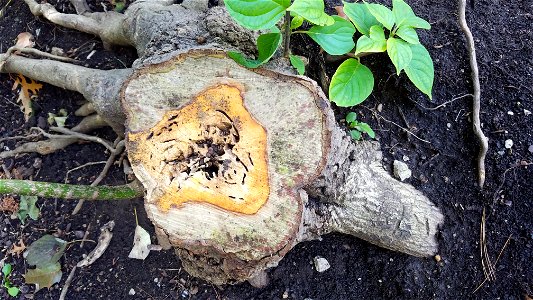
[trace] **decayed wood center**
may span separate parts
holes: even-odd
[[[178,206],[188,201],[205,202],[230,211],[246,214],[255,214],[267,200],[269,192],[266,145],[266,133],[263,127],[254,120],[244,106],[240,91],[237,87],[226,85],[220,85],[210,88],[196,97],[193,101],[180,109],[167,112],[156,126],[145,132],[128,134],[129,141],[137,146],[130,151],[130,158],[133,164],[141,164],[145,170],[156,182],[153,192],[161,209],[166,212],[173,205]]]

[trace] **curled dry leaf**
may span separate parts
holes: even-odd
[[[35,46],[34,38],[32,34],[28,32],[21,32],[17,37],[17,41],[15,45],[16,47],[23,48],[33,48],[34,44]]]
[[[132,249],[130,252],[128,257],[138,259],[145,260],[151,250],[161,250],[161,248],[156,245],[151,245],[151,241],[149,233],[145,229],[138,225],[136,226],[134,237],[134,244]]]
[[[334,8],[337,13],[337,15],[345,19],[348,19],[347,15],[345,14],[343,8],[345,7],[341,6],[335,6]]]
[[[113,235],[112,231],[115,225],[114,221],[110,221],[104,225],[100,230],[101,232],[98,241],[97,246],[90,252],[86,258],[77,263],[77,267],[83,267],[91,265],[95,261],[100,257],[101,257],[109,245]]]
[[[19,96],[16,102],[21,102],[23,107],[25,119],[27,121],[33,112],[31,100],[36,97],[37,92],[42,88],[42,84],[38,83],[32,79],[29,79],[29,83],[23,75],[17,74],[12,90],[17,89],[20,85],[20,89]],[[29,95],[31,91],[32,95]]]

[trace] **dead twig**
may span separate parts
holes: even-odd
[[[473,126],[474,132],[479,141],[480,147],[479,153],[477,158],[478,162],[478,184],[480,188],[483,188],[486,174],[485,167],[485,158],[488,148],[488,139],[484,134],[481,128],[480,115],[480,99],[481,91],[479,77],[479,73],[475,49],[474,39],[466,20],[466,0],[459,0],[458,5],[459,11],[458,15],[459,19],[459,24],[467,40],[467,46],[469,54],[473,85],[474,90],[473,97]]]
[[[82,260],[75,265],[71,271],[63,287],[59,300],[64,300],[66,296],[69,287],[73,279],[77,267],[85,267],[90,265],[96,261],[105,251],[109,245],[113,235],[112,231],[115,225],[114,221],[110,221],[103,226],[100,230],[101,231],[100,235],[98,239],[98,243],[94,249],[89,253],[87,257]]]
[[[494,268],[496,266],[499,261],[501,257],[501,256],[508,245],[512,236],[510,235],[504,244],[498,255],[496,260],[494,264]],[[473,294],[477,292],[487,281],[491,281],[491,279],[488,279],[490,278],[486,276],[485,278],[472,293]],[[495,276],[493,273],[493,277],[495,280]]]
[[[422,108],[426,110],[432,111],[437,110],[457,100],[462,99],[466,97],[473,97],[473,95],[471,94],[467,94],[456,97],[455,97],[450,100],[438,105],[435,107],[426,107],[419,103],[413,100],[410,100]]]
[[[508,168],[504,171],[502,177],[502,181],[501,183],[496,190],[493,195],[493,205],[494,205],[498,197],[498,195],[501,191],[503,186],[504,185],[506,180],[506,176],[508,172],[519,167],[526,167],[532,165],[533,165],[533,163],[531,162],[527,162],[523,161],[525,162],[521,162]]]
[[[106,164],[103,169],[99,175],[91,184],[91,186],[96,186],[104,179],[113,163],[114,163],[117,156],[118,155],[124,150],[125,144],[124,140],[117,140],[115,143],[116,145],[114,149],[116,151],[112,151],[111,154],[106,162]],[[84,202],[84,200],[82,199],[78,201],[78,202],[72,213],[72,215],[74,215],[78,213],[82,206]]]
[[[105,164],[107,162],[105,161],[101,161],[97,162],[90,162],[77,167],[71,169],[67,171],[64,182],[67,183],[68,183],[68,178],[70,173],[75,171],[89,166],[101,164]]]
[[[392,124],[401,129],[407,133],[411,135],[417,139],[425,143],[429,143],[430,144],[431,142],[422,138],[419,137],[408,129],[403,127],[400,125],[392,121],[385,118],[381,115],[375,111],[363,105],[360,107],[362,107],[368,110],[373,113],[375,117],[380,119],[388,123]]]
[[[53,135],[46,132],[38,127],[31,128],[38,130],[46,137],[52,139],[70,139],[75,138],[94,142],[99,143],[108,149],[112,154],[116,151],[109,141],[106,140],[99,137],[89,135],[77,132],[66,128],[60,127],[50,127],[50,131],[59,132],[65,135]]]

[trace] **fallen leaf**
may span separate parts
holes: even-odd
[[[18,211],[19,209],[19,205],[18,203],[13,197],[9,196],[4,196],[0,202],[0,211],[5,212],[14,213]]]
[[[343,6],[335,6],[334,8],[336,11],[338,16],[339,16],[345,19],[348,19],[347,15],[344,12]]]
[[[55,237],[51,235],[46,235],[31,244],[28,249],[24,255],[28,264],[37,266],[37,268],[41,268],[48,265],[58,262],[61,257],[62,256],[67,244],[67,242],[61,239]]]
[[[100,257],[101,257],[109,245],[113,235],[112,231],[115,225],[114,221],[110,221],[100,228],[101,233],[100,234],[97,245],[87,256],[86,258],[79,262],[78,261],[77,267],[85,267],[90,265]]]
[[[21,32],[17,37],[17,41],[15,45],[16,47],[23,48],[31,48],[35,45],[34,38],[32,34],[28,32]]]
[[[150,234],[144,229],[141,226],[137,225],[134,236],[134,243],[133,247],[128,256],[130,258],[139,259],[144,260],[148,256],[150,252],[149,248],[151,244]]]
[[[18,74],[13,86],[12,89],[13,90],[20,86],[20,90],[19,95],[17,102],[21,102],[24,110],[25,120],[27,121],[33,112],[31,100],[36,97],[37,92],[42,88],[42,84],[37,82],[32,79],[31,78],[29,83],[23,75]],[[34,95],[30,95],[30,91],[32,94]]]
[[[37,220],[40,212],[39,208],[36,205],[38,198],[37,196],[24,196],[24,195],[20,197],[18,215],[19,218],[21,221],[23,225],[28,215],[32,220]]]
[[[24,275],[26,284],[35,284],[35,292],[39,291],[40,289],[45,287],[50,288],[54,284],[60,282],[62,275],[61,267],[59,263],[51,263],[37,268],[28,270],[26,274]]]
[[[18,244],[17,243],[13,244],[12,248],[9,252],[10,254],[17,255],[17,257],[20,257],[20,253],[21,255],[26,248],[26,245],[25,245],[23,240],[21,238]]]

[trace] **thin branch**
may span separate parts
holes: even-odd
[[[124,140],[120,140],[117,144],[115,151],[111,153],[111,154],[106,162],[106,164],[101,172],[97,178],[92,182],[90,186],[93,187],[97,186],[105,177],[107,174],[109,170],[115,161],[117,155],[118,155],[124,150],[125,144]],[[72,215],[76,215],[82,207],[84,202],[84,198],[78,201],[78,202],[72,213]]]
[[[46,132],[42,129],[38,127],[31,128],[37,130],[44,136],[50,139],[71,139],[75,138],[94,142],[102,144],[105,147],[113,154],[116,150],[111,144],[110,142],[98,137],[93,136],[73,131],[69,129],[61,127],[50,127],[50,130],[57,132],[65,134],[63,135],[53,135]]]
[[[376,118],[379,118],[388,123],[390,123],[401,129],[407,133],[411,135],[417,139],[425,143],[429,143],[430,144],[431,142],[422,138],[419,137],[408,129],[403,127],[400,125],[383,117],[383,116],[371,109],[363,105],[360,106],[370,111],[374,114]]]
[[[479,154],[477,158],[478,162],[478,184],[480,188],[483,188],[486,174],[485,167],[485,158],[488,148],[488,139],[484,134],[481,128],[480,115],[480,103],[481,91],[479,77],[479,73],[475,49],[474,39],[466,20],[466,0],[458,0],[459,14],[458,13],[459,20],[459,24],[467,40],[467,46],[469,53],[472,80],[473,82],[474,93],[473,106],[473,125],[474,133],[478,139],[480,146]]]
[[[452,99],[441,104],[435,107],[426,107],[417,102],[412,100],[412,102],[413,102],[422,108],[426,110],[428,110],[432,111],[440,109],[441,107],[445,107],[446,105],[451,103],[457,100],[467,97],[473,97],[473,95],[471,94],[467,94],[456,97],[452,98]]]

